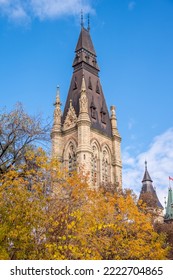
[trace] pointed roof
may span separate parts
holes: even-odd
[[[68,94],[64,110],[62,121],[64,122],[66,117],[71,99],[77,118],[79,115],[79,101],[81,93],[81,88],[83,83],[85,82],[86,89],[86,93],[88,100],[88,111],[91,122],[91,127],[101,133],[111,138],[112,136],[111,123],[108,111],[99,77],[99,68],[97,62],[97,58],[93,43],[90,35],[89,28],[85,29],[82,24],[78,41],[76,46],[75,53],[75,57],[72,65],[74,69]],[[102,115],[103,115],[102,108],[104,108],[104,119]],[[94,107],[92,106],[94,103]]]
[[[148,181],[152,183],[153,182],[151,178],[147,169],[147,161],[145,161],[145,171],[144,176],[142,182],[142,183]]]
[[[81,31],[79,37],[78,42],[76,46],[75,52],[77,52],[81,50],[82,49],[84,49],[92,54],[96,56],[96,53],[90,36],[89,30],[88,30],[83,27],[82,26]]]
[[[168,197],[166,209],[166,213],[164,218],[165,222],[172,221],[173,219],[173,191],[171,187],[168,189]]]
[[[75,51],[76,55],[73,62],[74,72],[80,69],[81,68],[89,70],[97,76],[98,76],[99,68],[97,64],[96,54],[91,38],[90,34],[89,29],[85,29],[82,25],[78,41],[76,47]]]
[[[154,188],[152,183],[153,183],[152,179],[151,178],[147,168],[147,161],[145,161],[145,171],[142,182],[142,188],[140,193],[140,197],[139,198],[141,199],[143,194],[148,193],[150,193],[155,201],[156,201],[157,207],[163,209],[163,207],[160,202],[157,196],[156,190]]]

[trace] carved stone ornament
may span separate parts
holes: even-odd
[[[65,130],[76,126],[77,121],[77,117],[73,106],[72,107],[72,102],[70,102],[70,106],[66,117],[65,120],[63,127],[63,130]]]
[[[85,92],[82,92],[80,99],[80,112],[88,112],[88,100],[86,95]]]
[[[55,108],[54,113],[54,124],[60,124],[61,122],[61,111],[60,107],[56,107],[58,108]]]

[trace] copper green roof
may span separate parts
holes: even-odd
[[[166,213],[164,219],[165,221],[169,221],[173,220],[173,193],[172,188],[169,188],[168,191],[168,197],[167,202]]]

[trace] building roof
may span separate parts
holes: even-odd
[[[147,193],[151,194],[154,200],[156,201],[157,207],[163,209],[163,207],[159,200],[157,196],[156,190],[154,188],[152,182],[153,184],[153,182],[148,171],[147,167],[147,163],[145,160],[145,171],[142,182],[142,188],[140,194],[140,198],[142,198],[142,195],[146,193]]]
[[[82,26],[78,41],[76,47],[75,51],[77,52],[83,49],[84,49],[92,54],[96,56],[96,53],[91,39],[89,31],[83,27]]]
[[[107,107],[99,76],[99,68],[97,62],[97,58],[96,54],[91,38],[89,30],[82,26],[79,37],[76,47],[75,52],[75,57],[72,65],[74,69],[68,94],[63,114],[62,121],[64,123],[70,104],[70,100],[72,100],[72,104],[78,118],[79,112],[79,100],[81,92],[82,77],[84,76],[86,87],[86,91],[88,99],[88,107],[89,115],[91,122],[91,128],[92,128],[109,137],[112,137],[111,122],[109,117],[109,113]]]

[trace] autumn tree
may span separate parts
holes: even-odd
[[[25,154],[26,162],[23,161],[20,165],[7,170],[0,179],[0,259],[39,259],[43,249],[44,229],[44,224],[46,217],[46,198],[43,186],[45,180],[42,180],[44,169],[44,165],[45,153],[38,148],[37,154],[35,151],[30,151]],[[33,159],[37,167],[36,169],[34,165],[28,167],[28,162],[31,162]]]
[[[154,226],[156,232],[158,232],[160,234],[164,234],[166,237],[165,242],[165,246],[169,246],[170,248],[168,255],[168,259],[173,259],[173,223],[156,223]]]
[[[139,210],[135,200],[135,196],[129,190],[121,191],[115,191],[109,187],[101,187],[97,189],[91,189],[87,183],[87,178],[82,171],[78,174],[74,172],[69,175],[66,171],[62,169],[56,159],[48,157],[42,149],[35,150],[29,149],[25,154],[25,160],[22,160],[19,165],[14,165],[6,171],[0,179],[0,259],[84,259],[88,260],[133,259],[166,259],[167,255],[167,248],[165,248],[165,243],[164,236],[157,233],[152,226],[150,215],[144,213]]]
[[[155,232],[151,223],[151,216],[140,212],[134,200],[134,196],[129,190],[116,192],[102,188],[95,190],[88,187],[85,179],[75,174],[67,179],[63,184],[54,186],[54,192],[53,201],[50,201],[50,218],[47,225],[47,240],[48,258],[53,259],[109,259],[166,259],[167,250],[164,246],[164,236],[160,235]],[[62,198],[59,194],[64,194]]]
[[[0,116],[0,175],[6,172],[13,166],[20,163],[23,158],[24,154],[29,146],[39,144],[49,140],[50,130],[49,124],[45,125],[44,126],[40,116],[32,117],[27,114],[24,110],[21,104],[17,104],[14,110],[8,113],[4,111],[1,111]]]

